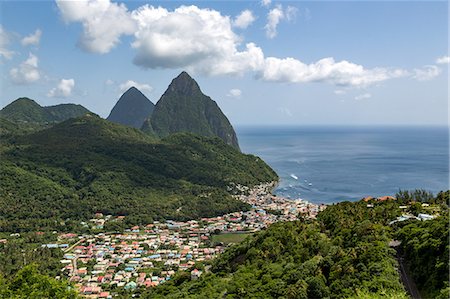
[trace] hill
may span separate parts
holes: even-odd
[[[42,127],[47,125],[56,123],[75,117],[81,116],[87,113],[92,113],[81,105],[71,104],[61,104],[52,106],[42,107],[33,100],[28,98],[19,98],[3,108],[0,112],[0,117],[14,123],[19,123],[23,125],[27,125],[29,127],[35,126],[36,127]]]
[[[146,118],[153,112],[154,108],[154,104],[144,95],[135,87],[131,87],[122,95],[116,104],[111,111],[109,116],[106,118],[110,121],[129,126],[136,128],[141,128]]]
[[[159,136],[164,137],[177,132],[189,132],[200,135],[210,137],[216,136],[220,138],[227,144],[239,149],[238,141],[234,130],[229,121],[220,109],[215,101],[203,94],[197,82],[189,76],[186,72],[182,72],[179,76],[172,80],[170,85],[157,103],[153,112],[150,117],[151,129],[148,123],[145,129],[149,131],[153,130]]]
[[[0,230],[7,231],[54,228],[56,220],[73,219],[86,220],[97,212],[115,215],[125,215],[129,223],[149,223],[154,220],[169,219],[183,220],[222,214],[238,210],[247,209],[247,205],[232,198],[230,188],[236,184],[252,186],[264,182],[276,180],[277,176],[262,160],[254,156],[242,154],[218,138],[208,138],[186,133],[175,134],[160,140],[136,129],[109,122],[94,115],[67,120],[48,129],[14,138],[14,143],[3,145],[0,178]]]
[[[374,209],[368,210],[365,202],[347,203],[330,206],[319,214],[318,220],[276,223],[248,238],[241,243],[230,247],[212,262],[209,272],[204,269],[204,274],[197,280],[191,280],[189,272],[180,272],[168,282],[144,294],[143,298],[329,298],[408,298],[402,287],[396,267],[395,251],[387,246],[391,236],[385,220],[387,215],[395,215],[399,209],[397,203],[378,203]]]

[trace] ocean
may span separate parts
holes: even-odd
[[[237,127],[237,133],[242,152],[259,156],[275,170],[281,178],[280,183],[274,193],[278,195],[295,199],[301,198],[314,203],[331,203],[348,200],[353,201],[368,196],[394,195],[400,190],[425,189],[434,193],[449,189],[449,132],[447,127]]]

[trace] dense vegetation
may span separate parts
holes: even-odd
[[[442,211],[442,216],[436,219],[422,222],[417,221],[409,222],[397,231],[396,238],[402,241],[400,247],[401,251],[407,263],[409,270],[421,293],[424,298],[449,298],[450,293],[449,282],[449,233],[450,235],[448,209]],[[438,194],[437,200],[440,201],[438,197],[445,197],[448,202],[449,195],[449,191]]]
[[[64,121],[70,118],[81,116],[91,112],[82,106],[74,104],[61,104],[53,106],[43,107],[38,104],[34,101],[28,98],[19,98],[0,110],[0,117],[16,123],[28,126],[46,126],[46,125]]]
[[[145,224],[158,219],[187,219],[217,215],[249,208],[245,204],[232,198],[230,193],[237,184],[252,186],[262,182],[276,180],[277,176],[262,160],[254,156],[240,153],[217,138],[206,138],[186,133],[171,135],[161,141],[132,128],[112,123],[95,116],[88,115],[83,117],[69,120],[39,132],[10,138],[1,148],[0,197],[0,230],[13,232],[40,229],[62,229],[73,220],[87,219],[97,212],[115,215],[125,215],[127,223]]]
[[[60,281],[50,277],[50,276],[39,273],[37,269],[36,265],[31,264],[18,271],[12,278],[6,279],[0,275],[0,298],[21,299],[51,299],[55,298],[62,299],[74,299],[79,297],[73,287],[69,285],[66,281]]]
[[[212,137],[216,136],[220,138],[227,144],[239,149],[238,143],[235,131],[229,121],[214,101],[209,97],[203,94],[196,81],[189,76],[186,72],[182,72],[178,77],[173,80],[161,98],[157,103],[149,121],[145,123],[143,129],[146,131],[154,131],[158,135],[163,137],[176,132],[191,132],[203,136]]]
[[[230,248],[214,262],[210,272],[197,281],[191,281],[187,273],[180,274],[173,280],[147,294],[148,298],[373,298],[384,297],[407,298],[399,278],[395,256],[395,250],[388,246],[391,236],[391,229],[387,225],[388,220],[398,215],[398,204],[391,202],[375,203],[374,209],[368,209],[365,202],[345,202],[331,206],[321,213],[317,221],[278,223],[237,245]]]

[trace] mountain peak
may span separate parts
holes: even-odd
[[[43,107],[33,100],[22,96],[5,107],[0,112],[0,116],[14,122],[24,123],[22,122],[42,124],[60,122],[70,118],[80,116],[90,111],[80,105],[72,104],[62,104],[51,106]]]
[[[154,104],[138,89],[136,87],[132,86],[121,96],[111,111],[111,112],[107,119],[110,121],[129,126],[136,128],[140,128],[143,124],[145,120],[152,112],[154,108]]]
[[[191,94],[197,92],[201,92],[200,88],[198,84],[187,72],[183,71],[175,78],[174,78],[169,86],[168,90],[174,92],[185,94]]]
[[[180,132],[189,132],[200,135],[210,137],[219,137],[226,143],[239,150],[237,138],[234,130],[229,121],[220,109],[214,100],[202,93],[198,84],[188,73],[183,72],[175,78],[174,78],[166,91],[156,105],[153,113],[150,119],[151,127],[157,135],[164,137],[173,133]]]

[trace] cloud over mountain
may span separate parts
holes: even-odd
[[[66,98],[72,95],[72,91],[75,85],[75,83],[74,79],[61,79],[57,87],[50,90],[47,95],[49,97]]]
[[[119,44],[122,35],[134,36],[131,46],[136,52],[133,63],[145,69],[175,69],[182,68],[194,73],[212,76],[217,75],[242,75],[250,72],[255,78],[267,81],[296,83],[325,82],[340,86],[365,86],[400,77],[429,78],[437,74],[436,70],[429,68],[409,72],[399,68],[376,67],[369,69],[361,65],[346,60],[336,61],[330,57],[307,63],[295,58],[266,57],[262,48],[252,42],[242,44],[242,38],[233,31],[234,28],[244,28],[252,23],[255,18],[250,10],[244,10],[234,20],[216,10],[183,5],[172,10],[161,7],[155,7],[147,4],[130,11],[124,4],[113,3],[108,0],[100,1],[83,1],[69,2],[57,0],[57,5],[64,19],[68,22],[82,22],[83,30],[79,43],[83,50],[98,53],[107,53]],[[284,8],[280,4],[269,11],[265,28],[267,37],[274,38],[277,34],[277,26],[282,20],[291,21],[295,19],[299,9],[291,6]],[[270,1],[263,2],[269,6]]]

